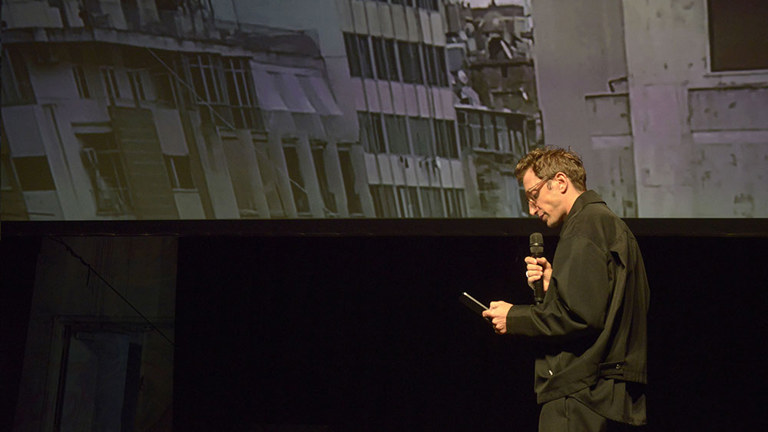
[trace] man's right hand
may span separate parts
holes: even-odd
[[[545,292],[549,289],[548,288],[552,272],[552,266],[545,257],[536,258],[529,256],[525,258],[527,283],[533,290],[533,283],[543,277],[543,288]]]

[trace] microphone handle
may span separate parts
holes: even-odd
[[[544,299],[543,278],[543,274],[541,278],[533,282],[534,288],[534,300],[537,305],[543,303]],[[533,258],[538,258],[542,256],[542,254],[532,254]]]

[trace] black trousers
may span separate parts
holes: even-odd
[[[541,408],[539,426],[539,432],[639,432],[644,431],[645,427],[637,427],[609,420],[595,412],[574,398],[566,396],[543,404]]]

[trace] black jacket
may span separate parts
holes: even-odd
[[[553,262],[552,277],[542,305],[512,306],[507,317],[508,334],[541,339],[543,351],[535,366],[535,390],[540,404],[568,395],[576,398],[609,419],[632,424],[646,424],[644,386],[647,381],[647,315],[650,294],[642,257],[635,238],[623,221],[609,210],[598,194],[589,190],[578,197],[563,224]]]

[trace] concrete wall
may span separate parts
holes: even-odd
[[[761,185],[768,168],[768,71],[743,71],[713,74],[710,69],[707,0],[675,1],[661,0],[612,2],[606,1],[565,2],[553,0],[533,0],[536,69],[547,144],[571,147],[583,156],[588,173],[588,186],[603,194],[613,209],[624,216],[655,217],[766,217],[768,192]],[[611,103],[629,119],[612,115]],[[608,80],[624,78],[614,82],[614,89],[609,89]]]
[[[768,168],[768,71],[721,73],[710,72],[707,2],[703,0],[680,2],[653,0],[645,2],[624,1],[624,16],[628,68],[630,72],[629,88],[638,183],[637,192],[641,217],[767,217],[768,211],[765,203],[768,196],[762,181]]]

